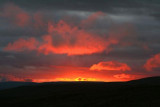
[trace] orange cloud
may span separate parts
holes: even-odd
[[[56,24],[52,24],[50,23],[48,27],[48,34],[43,36],[42,35],[42,40],[41,42],[37,40],[34,38],[29,38],[28,40],[20,39],[16,41],[13,43],[9,43],[7,47],[3,48],[8,51],[32,50],[30,51],[34,50],[39,51],[37,52],[47,54],[52,53],[60,54],[75,55],[80,55],[89,54],[98,53],[103,51],[111,45],[113,44],[117,44],[118,43],[116,39],[117,38],[112,38],[108,37],[108,39],[104,39],[104,38],[98,35],[87,31],[83,29],[80,29],[76,26],[72,26],[65,22],[61,20]]]
[[[109,61],[105,62],[100,62],[97,64],[92,65],[90,68],[90,70],[96,70],[101,71],[102,70],[115,71],[130,71],[131,69],[127,64],[116,61]]]
[[[92,14],[86,19],[81,21],[81,24],[76,25],[70,24],[62,20],[61,20],[56,23],[52,21],[49,22],[43,19],[45,18],[39,13],[34,14],[30,18],[29,14],[17,6],[16,6],[12,4],[7,4],[4,8],[2,14],[2,16],[9,18],[16,24],[20,26],[24,26],[29,25],[34,28],[32,29],[43,28],[48,28],[48,33],[45,35],[41,35],[41,40],[33,37],[26,39],[21,38],[17,40],[12,43],[9,43],[4,49],[4,50],[9,51],[26,51],[24,50],[31,51],[37,51],[38,53],[42,53],[46,55],[51,54],[67,54],[68,56],[75,55],[89,55],[95,53],[100,53],[104,51],[108,52],[112,49],[110,45],[121,44],[120,42],[121,38],[122,38],[128,34],[128,32],[122,26],[115,34],[113,30],[107,34],[99,34],[92,31],[92,33],[90,30],[86,29],[86,26],[81,26],[85,24],[90,25],[94,23],[98,17],[105,15],[103,12],[97,12]]]
[[[94,78],[86,78],[79,77],[75,78],[56,78],[55,81],[98,81]]]
[[[155,68],[160,68],[160,53],[155,55],[151,58],[149,59],[148,59],[144,66],[147,71],[151,71]]]
[[[37,40],[36,39],[32,37],[33,38],[30,38],[26,40],[22,38],[19,39],[12,44],[13,43],[9,43],[8,46],[7,46],[3,49],[6,51],[20,51],[29,50],[33,50],[37,49],[37,45],[39,44]]]
[[[3,8],[1,15],[3,17],[7,18],[13,23],[21,27],[26,26],[30,23],[30,18],[29,14],[17,6],[13,4],[6,4]]]
[[[73,27],[68,24],[65,22],[61,20],[56,25],[50,24],[49,23],[49,28],[48,30],[49,34],[44,36],[43,38],[44,42],[39,48],[39,52],[46,53],[44,54],[52,53],[63,54],[74,55],[78,55],[89,54],[101,52],[106,49],[109,45],[113,43],[114,42],[108,42],[103,39],[104,38],[99,37],[99,35],[94,34],[90,32],[88,32],[83,29],[79,29],[78,27],[74,26]]]
[[[120,79],[128,79],[132,77],[128,74],[121,73],[123,74],[117,74],[112,77],[114,77]]]

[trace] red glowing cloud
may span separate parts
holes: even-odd
[[[7,18],[13,23],[21,27],[28,25],[30,22],[30,18],[29,14],[17,6],[13,4],[8,4],[6,5],[5,5],[2,11],[1,16]]]
[[[101,71],[102,70],[115,71],[130,71],[131,69],[127,64],[115,61],[110,61],[106,62],[100,62],[97,64],[95,64],[90,67],[90,70],[96,70]]]
[[[7,47],[4,48],[4,50],[9,51],[7,50],[12,51],[22,51],[27,49],[28,50],[33,50],[37,49],[37,45],[39,44],[37,40],[34,38],[30,38],[26,40],[22,38],[19,39],[12,44],[10,42]]]
[[[117,74],[113,76],[116,78],[121,79],[128,79],[132,77],[128,74],[123,74],[125,73],[121,74]]]
[[[31,38],[27,40],[21,39],[18,40],[13,43],[9,43],[7,47],[3,48],[8,51],[31,50],[29,51],[35,50],[39,52],[40,53],[48,54],[51,53],[61,54],[74,55],[80,55],[89,54],[98,53],[103,51],[111,45],[113,44],[117,44],[118,42],[116,41],[119,41],[115,38],[108,37],[108,39],[104,39],[104,38],[98,35],[87,31],[83,29],[80,29],[76,26],[72,26],[65,22],[61,20],[56,24],[52,24],[50,23],[48,27],[48,34],[43,36],[42,35],[42,40],[41,42],[35,39],[36,38]]]
[[[147,60],[147,61],[144,66],[147,71],[151,71],[155,68],[160,68],[160,53],[158,54],[157,54],[151,58]]]
[[[79,28],[75,26],[73,27],[68,24],[65,22],[61,20],[55,25],[50,24],[48,30],[49,34],[44,36],[43,38],[44,42],[39,48],[39,52],[42,52],[46,54],[51,53],[63,54],[74,55],[78,55],[89,54],[101,52],[108,46],[111,44],[109,43],[102,38],[97,35],[90,32],[88,32],[83,29],[79,29]]]
[[[62,20],[57,21],[59,22],[49,21],[43,20],[44,17],[39,13],[33,14],[33,16],[29,16],[29,14],[17,6],[13,5],[14,4],[9,4],[4,7],[2,15],[3,16],[11,19],[13,23],[22,26],[30,25],[33,29],[42,28],[47,28],[49,32],[44,35],[40,35],[42,39],[37,39],[33,37],[26,39],[21,38],[17,40],[12,43],[9,43],[4,49],[4,50],[9,51],[37,51],[38,53],[42,53],[46,55],[49,54],[67,54],[68,56],[75,55],[89,55],[95,53],[100,53],[104,51],[108,53],[111,49],[111,45],[120,44],[120,40],[126,35],[127,31],[123,29],[120,29],[124,27],[122,27],[117,31],[116,32],[118,33],[112,33],[115,31],[112,31],[106,34],[100,34],[92,31],[85,28],[87,27],[88,28],[92,26],[86,26],[92,24],[94,27],[93,23],[98,19],[98,17],[106,15],[102,12],[96,12],[92,14],[85,19],[81,21],[80,20],[80,24],[76,25],[68,23]],[[48,25],[48,27],[45,26]]]

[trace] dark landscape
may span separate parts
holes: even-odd
[[[0,91],[0,101],[1,105],[4,105],[4,107],[159,107],[160,105],[160,77],[150,77],[148,78],[140,79],[127,82],[63,82],[33,83],[29,85],[29,84],[25,86],[24,85],[19,87],[6,89]],[[14,82],[10,83],[11,84],[15,84]],[[5,83],[0,83],[3,84]]]

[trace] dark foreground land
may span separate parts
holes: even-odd
[[[160,107],[160,77],[150,77],[152,78],[147,78],[128,82],[118,83],[93,82],[66,82],[48,83],[34,84],[13,88],[2,90],[0,92],[0,105],[3,105],[3,107]]]

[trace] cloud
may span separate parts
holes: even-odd
[[[34,28],[36,29],[40,29],[39,28],[43,29],[47,28],[47,24],[49,23],[45,22],[46,18],[44,16],[41,12],[36,12],[38,13],[33,14],[32,18],[33,16],[33,21],[35,22],[32,23]]]
[[[114,41],[107,41],[100,36],[101,35],[95,34],[93,33],[80,28],[76,26],[73,26],[73,27],[64,21],[62,20],[60,20],[56,25],[50,24],[49,23],[48,35],[43,36],[44,43],[39,48],[39,52],[44,52],[45,54],[52,53],[60,54],[77,55],[90,54],[94,53],[98,53],[103,51],[112,44],[114,44]]]
[[[8,74],[0,74],[0,82],[14,81],[23,81],[23,79],[21,78],[15,77],[14,75]]]
[[[13,43],[9,43],[4,49],[4,50],[9,51],[22,51],[27,50],[31,51],[35,50],[39,52],[40,53],[48,54],[51,53],[59,54],[76,55],[80,55],[89,54],[98,53],[102,52],[108,48],[112,45],[120,43],[119,42],[119,38],[120,37],[116,38],[116,34],[112,34],[105,38],[100,35],[87,31],[84,29],[80,29],[77,25],[73,26],[62,20],[61,20],[57,23],[49,23],[48,28],[48,34],[42,36],[42,40],[40,41],[32,37],[27,40],[23,39],[24,38],[19,39]],[[109,50],[110,49],[106,50],[109,51]]]
[[[14,75],[10,74],[0,74],[0,82],[4,82],[13,81],[18,81],[29,82],[33,82],[33,80],[28,78],[18,77]]]
[[[98,12],[96,12],[88,16],[90,17],[86,18],[88,19],[82,20],[81,25],[82,27],[86,27],[93,26],[93,23],[99,18],[103,16],[103,18],[106,14],[100,11]]]
[[[112,77],[114,77],[120,79],[130,79],[132,77],[128,74],[121,73],[123,74],[117,74]]]
[[[97,64],[93,64],[90,68],[90,70],[96,70],[100,71],[104,70],[111,71],[130,71],[131,69],[127,64],[116,61],[109,61],[105,62],[100,62]]]
[[[25,82],[33,82],[33,80],[31,79],[24,79]]]
[[[28,13],[17,6],[13,4],[9,3],[11,4],[7,4],[3,7],[2,12],[0,16],[6,18],[11,22],[21,27],[22,27],[26,26],[30,23],[31,19],[30,15]]]
[[[149,59],[148,59],[144,65],[145,69],[148,71],[152,71],[153,69],[160,68],[160,53],[155,55],[154,56]]]
[[[2,8],[0,20],[1,25],[0,28],[0,37],[1,41],[0,45],[5,51],[0,51],[0,66],[7,66],[6,69],[0,68],[0,72],[15,75],[18,77],[29,78],[33,79],[37,78],[45,79],[62,78],[58,75],[66,72],[67,76],[63,78],[68,78],[72,74],[77,71],[78,67],[89,67],[93,64],[98,65],[97,62],[109,60],[123,61],[132,66],[132,71],[126,73],[150,75],[158,75],[160,72],[144,72],[142,66],[144,62],[152,53],[147,50],[142,49],[142,47],[152,49],[153,53],[157,53],[160,46],[159,31],[158,31],[160,22],[155,18],[158,12],[157,11],[155,3],[149,3],[150,7],[142,6],[143,3],[137,2],[133,4],[134,2],[128,5],[127,1],[123,2],[119,1],[115,2],[104,0],[98,3],[93,1],[91,3],[85,0],[78,2],[74,0],[70,2],[75,6],[69,6],[69,4],[57,1],[46,2],[42,0],[29,2],[13,0],[13,2],[19,6],[12,4],[6,4],[4,7],[2,2],[1,4]],[[118,68],[114,69],[110,67],[110,70],[116,72],[98,72],[101,70],[94,71],[86,70],[84,74],[89,73],[88,75],[81,78],[90,78],[90,76],[95,75],[94,78],[104,78],[99,80],[106,80],[110,77],[116,79],[112,75],[120,75],[124,70],[119,71]],[[59,72],[59,70],[47,70],[40,67],[44,67],[48,68],[48,65],[67,66],[77,66],[73,71],[69,70],[61,68],[63,72]],[[149,64],[153,67],[150,67],[151,70],[159,68]],[[75,78],[79,77],[79,74],[83,74],[78,72]],[[146,6],[148,2],[144,2]],[[133,8],[130,8],[132,4]],[[99,75],[99,77],[95,77]],[[3,78],[4,82],[5,78]]]
[[[38,41],[34,38],[32,37],[26,40],[22,38],[19,39],[12,44],[10,43],[9,42],[8,46],[7,46],[3,49],[6,51],[22,51],[27,49],[28,50],[34,50],[38,47],[35,47],[39,44]]]
[[[61,20],[63,17],[57,22],[57,21],[50,20],[46,21],[46,20],[41,13],[32,13],[32,16],[29,17],[29,14],[19,7],[12,4],[7,4],[4,9],[3,16],[9,16],[13,17],[10,19],[14,19],[18,20],[18,23],[14,23],[20,26],[22,26],[28,24],[31,28],[35,29],[34,32],[38,28],[48,28],[48,33],[41,35],[40,34],[41,39],[33,37],[31,37],[27,39],[20,38],[12,43],[10,43],[3,49],[6,51],[18,51],[16,52],[25,51],[37,51],[38,53],[42,53],[46,55],[51,54],[67,54],[68,56],[75,55],[89,55],[95,53],[100,53],[104,51],[108,52],[112,50],[111,45],[123,44],[122,39],[130,34],[130,30],[127,30],[125,24],[121,26],[112,27],[108,33],[102,34],[98,29],[95,31],[91,30],[92,27],[96,26],[95,21],[101,16],[105,16],[105,13],[101,12],[96,12],[89,15],[86,19],[79,21],[79,24],[75,24],[69,23],[63,20]],[[26,20],[24,20],[21,16],[20,19],[17,19],[17,16],[19,16],[19,14],[24,14],[29,18]],[[14,8],[18,11],[12,11]],[[29,21],[32,19],[32,22]]]

